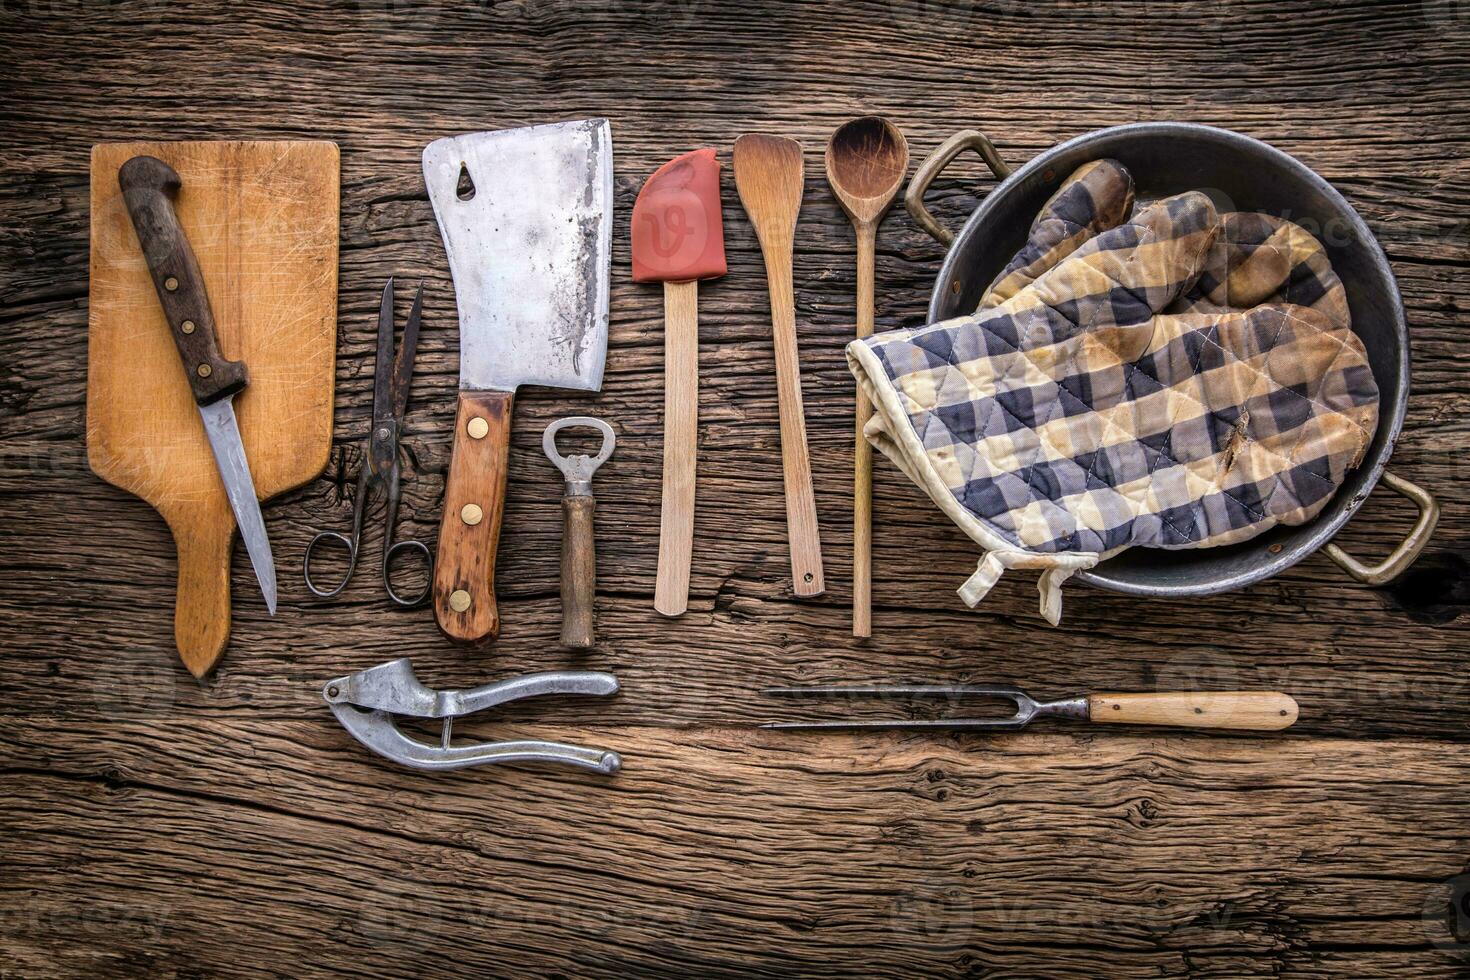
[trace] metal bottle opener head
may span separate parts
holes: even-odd
[[[611,455],[615,446],[615,434],[610,425],[603,420],[593,417],[566,417],[550,423],[543,435],[543,449],[547,457],[563,473],[566,483],[566,495],[591,495],[591,479],[593,474]],[[601,447],[596,455],[576,454],[564,457],[557,449],[555,438],[562,429],[571,427],[588,427],[598,430],[603,436]]]
[[[571,694],[608,696],[620,690],[614,675],[598,672],[572,671],[530,674],[469,689],[440,691],[425,686],[417,679],[409,659],[401,658],[326,683],[322,694],[339,722],[357,740],[374,752],[403,765],[423,770],[447,770],[500,762],[543,762],[571,765],[611,775],[621,767],[621,756],[611,751],[537,740],[527,740],[459,745],[451,745],[452,719],[515,700],[546,695]],[[443,720],[441,741],[437,746],[409,737],[397,727],[394,715]]]

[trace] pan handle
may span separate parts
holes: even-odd
[[[950,137],[926,158],[916,171],[905,194],[905,206],[912,218],[921,228],[946,247],[952,244],[955,236],[953,232],[939,224],[923,203],[923,198],[933,181],[963,149],[972,149],[980,155],[996,178],[1003,180],[1013,172],[1001,159],[993,144],[983,133],[973,130],[963,130]]]
[[[1329,542],[1324,548],[1326,555],[1356,581],[1372,586],[1385,585],[1397,578],[1411,566],[1428,544],[1438,521],[1440,509],[1438,503],[1430,493],[1407,480],[1385,470],[1379,482],[1412,501],[1419,508],[1419,517],[1414,526],[1399,546],[1381,563],[1371,566],[1364,564],[1347,553],[1338,545]]]

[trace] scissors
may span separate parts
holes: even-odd
[[[333,598],[344,589],[356,568],[364,516],[371,493],[380,486],[385,489],[387,502],[382,567],[383,584],[390,599],[401,607],[415,607],[427,599],[432,583],[433,556],[426,544],[416,539],[392,540],[400,499],[399,441],[413,370],[421,315],[422,283],[418,289],[403,334],[402,345],[394,358],[393,278],[385,284],[380,305],[374,387],[372,426],[364,442],[364,461],[359,475],[351,536],[335,531],[321,531],[313,537],[305,552],[303,570],[307,587],[317,598]],[[346,547],[348,566],[340,582],[330,589],[319,588],[313,581],[310,572],[313,553],[324,542],[334,542]],[[424,589],[410,596],[404,596],[394,589],[389,573],[395,559],[407,550],[422,554],[426,573]]]

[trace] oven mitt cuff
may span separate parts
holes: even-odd
[[[1062,608],[1061,585],[1076,572],[1093,566],[1103,557],[1096,553],[1078,552],[1039,554],[1025,550],[961,504],[929,458],[913,427],[908,423],[902,400],[893,385],[885,382],[886,372],[874,351],[863,342],[849,343],[846,354],[850,370],[876,410],[864,429],[865,439],[919,487],[951,520],[986,552],[972,575],[957,590],[962,600],[972,608],[985,598],[1007,568],[1041,569],[1038,585],[1041,615],[1052,625],[1058,625]]]

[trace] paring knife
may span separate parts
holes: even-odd
[[[273,557],[233,406],[233,397],[249,383],[245,363],[227,360],[219,349],[212,312],[196,257],[178,220],[173,201],[181,187],[180,177],[166,162],[150,156],[136,156],[124,163],[118,172],[119,185],[194,396],[230,504],[270,613],[276,614],[277,588]]]
[[[493,587],[496,551],[503,516],[514,391],[522,384],[590,391],[600,390],[607,346],[612,215],[612,152],[610,124],[603,118],[441,138],[428,146],[423,155],[425,182],[441,232],[455,286],[460,328],[460,390],[454,441],[439,540],[434,586],[435,617],[446,636],[467,643],[495,636],[500,628]]]

